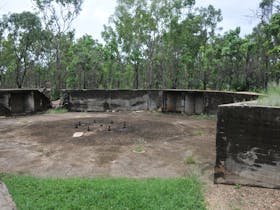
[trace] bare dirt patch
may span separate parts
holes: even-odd
[[[206,185],[205,192],[210,209],[249,209],[279,209],[279,191],[255,188],[253,191],[246,187],[237,190],[233,186],[213,185],[213,170],[215,159],[215,145],[216,119],[201,119],[180,115],[140,112],[124,112],[122,113],[74,113],[37,115],[25,117],[9,118],[0,119],[0,172],[22,174],[43,177],[128,177],[138,178],[159,177],[167,178],[172,177],[181,177],[193,173],[201,174]],[[269,201],[269,205],[264,202],[258,203],[264,195]],[[81,137],[73,138],[73,134],[77,132],[84,132]],[[187,159],[191,159],[193,164],[188,164]],[[250,192],[254,192],[254,196],[250,196]],[[253,208],[260,205],[262,208]]]

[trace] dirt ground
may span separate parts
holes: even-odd
[[[215,159],[215,135],[216,119],[200,119],[196,117],[174,114],[165,114],[154,112],[123,112],[121,113],[80,113],[48,114],[11,118],[0,118],[0,172],[20,174],[44,177],[129,177],[138,178],[161,177],[165,178],[174,177],[182,177],[194,173],[200,175],[205,185],[205,194],[209,209],[280,209],[280,191],[267,189],[219,185],[213,185],[213,170]],[[82,135],[81,137],[72,137],[76,135]]]

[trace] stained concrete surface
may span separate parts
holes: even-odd
[[[1,172],[31,175],[43,177],[71,177],[75,176],[84,177],[132,177],[136,178],[159,177],[181,177],[187,173],[188,167],[185,163],[186,154],[192,153],[197,164],[201,170],[211,170],[214,165],[215,155],[215,120],[198,119],[181,115],[173,115],[157,113],[135,112],[125,113],[72,113],[52,115],[48,114],[27,117],[0,119],[1,134],[0,139],[0,164]],[[140,146],[146,151],[142,154],[132,152]],[[72,137],[75,132],[84,132],[84,136],[77,138]],[[82,124],[76,128],[76,123]],[[125,122],[127,128],[122,128]],[[109,126],[111,131],[107,131]]]
[[[219,183],[240,184],[273,188],[277,188],[280,189],[280,108],[274,107],[257,106],[252,104],[237,103],[237,104],[219,106],[217,129],[217,155],[215,181]]]
[[[61,90],[61,103],[70,111],[105,111],[109,110],[122,111],[149,110],[149,111],[160,110],[167,112],[180,112],[190,114],[216,114],[219,105],[222,104],[245,101],[256,99],[260,95],[255,93],[241,93],[220,91],[196,90],[181,90],[177,89],[167,90],[166,89],[160,90],[94,90],[87,89],[83,90]]]

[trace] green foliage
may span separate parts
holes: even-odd
[[[48,110],[48,113],[51,114],[61,114],[66,113],[69,111],[67,109],[63,108],[59,108],[55,109],[52,109]]]
[[[57,89],[51,89],[51,100],[54,101],[59,99],[60,97],[60,91]]]
[[[195,130],[194,133],[194,135],[201,136],[205,133],[204,132],[203,130]]]
[[[216,117],[216,115],[201,114],[197,115],[193,115],[192,117],[198,119],[215,119]]]
[[[108,89],[125,88],[155,89],[172,88],[233,90],[243,91],[266,89],[269,81],[280,81],[280,19],[279,6],[275,0],[261,0],[260,5],[260,22],[248,36],[244,37],[240,35],[241,28],[237,27],[222,35],[217,33],[217,25],[222,19],[221,10],[215,8],[211,5],[205,7],[197,8],[194,0],[119,0],[110,21],[104,28],[102,36],[105,41],[103,45],[87,34],[77,40],[71,26],[73,21],[79,14],[84,0],[33,0],[36,8],[36,14],[27,12],[4,15],[0,21],[0,88],[25,87],[45,87],[58,90],[66,88],[81,89],[85,88],[89,89],[104,88]]]
[[[268,86],[267,90],[265,94],[266,94],[265,96],[261,97],[257,100],[257,102],[259,105],[272,106],[279,106],[280,108],[280,84],[275,83],[277,82],[271,82],[273,83],[269,83]]]
[[[1,55],[0,61],[2,61],[2,68],[6,69],[15,75],[15,82],[18,88],[21,88],[23,84],[28,70],[32,68],[39,58],[41,53],[38,48],[38,45],[40,41],[41,29],[41,22],[40,18],[36,15],[30,12],[23,12],[21,13],[15,13],[8,15],[4,15],[0,24],[1,29],[0,30],[3,34],[6,34],[6,37],[0,37],[2,38],[0,43]]]
[[[235,184],[234,188],[238,190],[242,187],[241,186],[240,184]]]
[[[153,210],[158,209],[206,209],[201,189],[201,185],[197,178],[193,176],[192,177],[177,179],[146,179],[142,180],[128,179],[46,179],[19,176],[5,175],[2,178],[9,190],[16,204],[18,209],[101,209],[149,209]]]
[[[184,159],[184,163],[188,165],[195,164],[196,164],[196,162],[193,156],[191,154],[190,156],[186,156],[185,161]]]
[[[145,141],[144,139],[140,138],[138,140],[137,138],[136,145],[134,147],[133,152],[140,153],[144,153],[145,151],[145,147],[144,147],[146,142]]]

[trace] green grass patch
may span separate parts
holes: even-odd
[[[267,91],[264,93],[267,94],[261,97],[257,100],[257,104],[267,106],[280,106],[280,84],[278,84],[274,82],[270,83],[268,85]]]
[[[193,115],[190,117],[197,119],[203,119],[212,120],[217,118],[216,115],[210,115],[204,114],[201,114],[197,115]]]
[[[47,112],[47,113],[52,114],[57,114],[64,113],[68,112],[68,110],[64,108],[59,108],[55,109],[49,109]]]
[[[206,209],[204,200],[201,189],[201,185],[198,179],[194,176],[186,178],[176,179],[145,179],[141,180],[131,179],[82,179],[78,178],[68,179],[48,179],[9,175],[2,175],[2,179],[7,186],[19,210],[32,209],[91,209],[98,210],[115,209],[113,210],[136,209],[154,210],[161,209]]]
[[[204,131],[202,130],[195,130],[194,133],[194,135],[198,136],[202,136],[204,133]]]
[[[186,156],[185,161],[184,159],[185,164],[189,164],[188,165],[192,164],[196,164],[196,162],[193,156],[191,154],[190,156]]]

